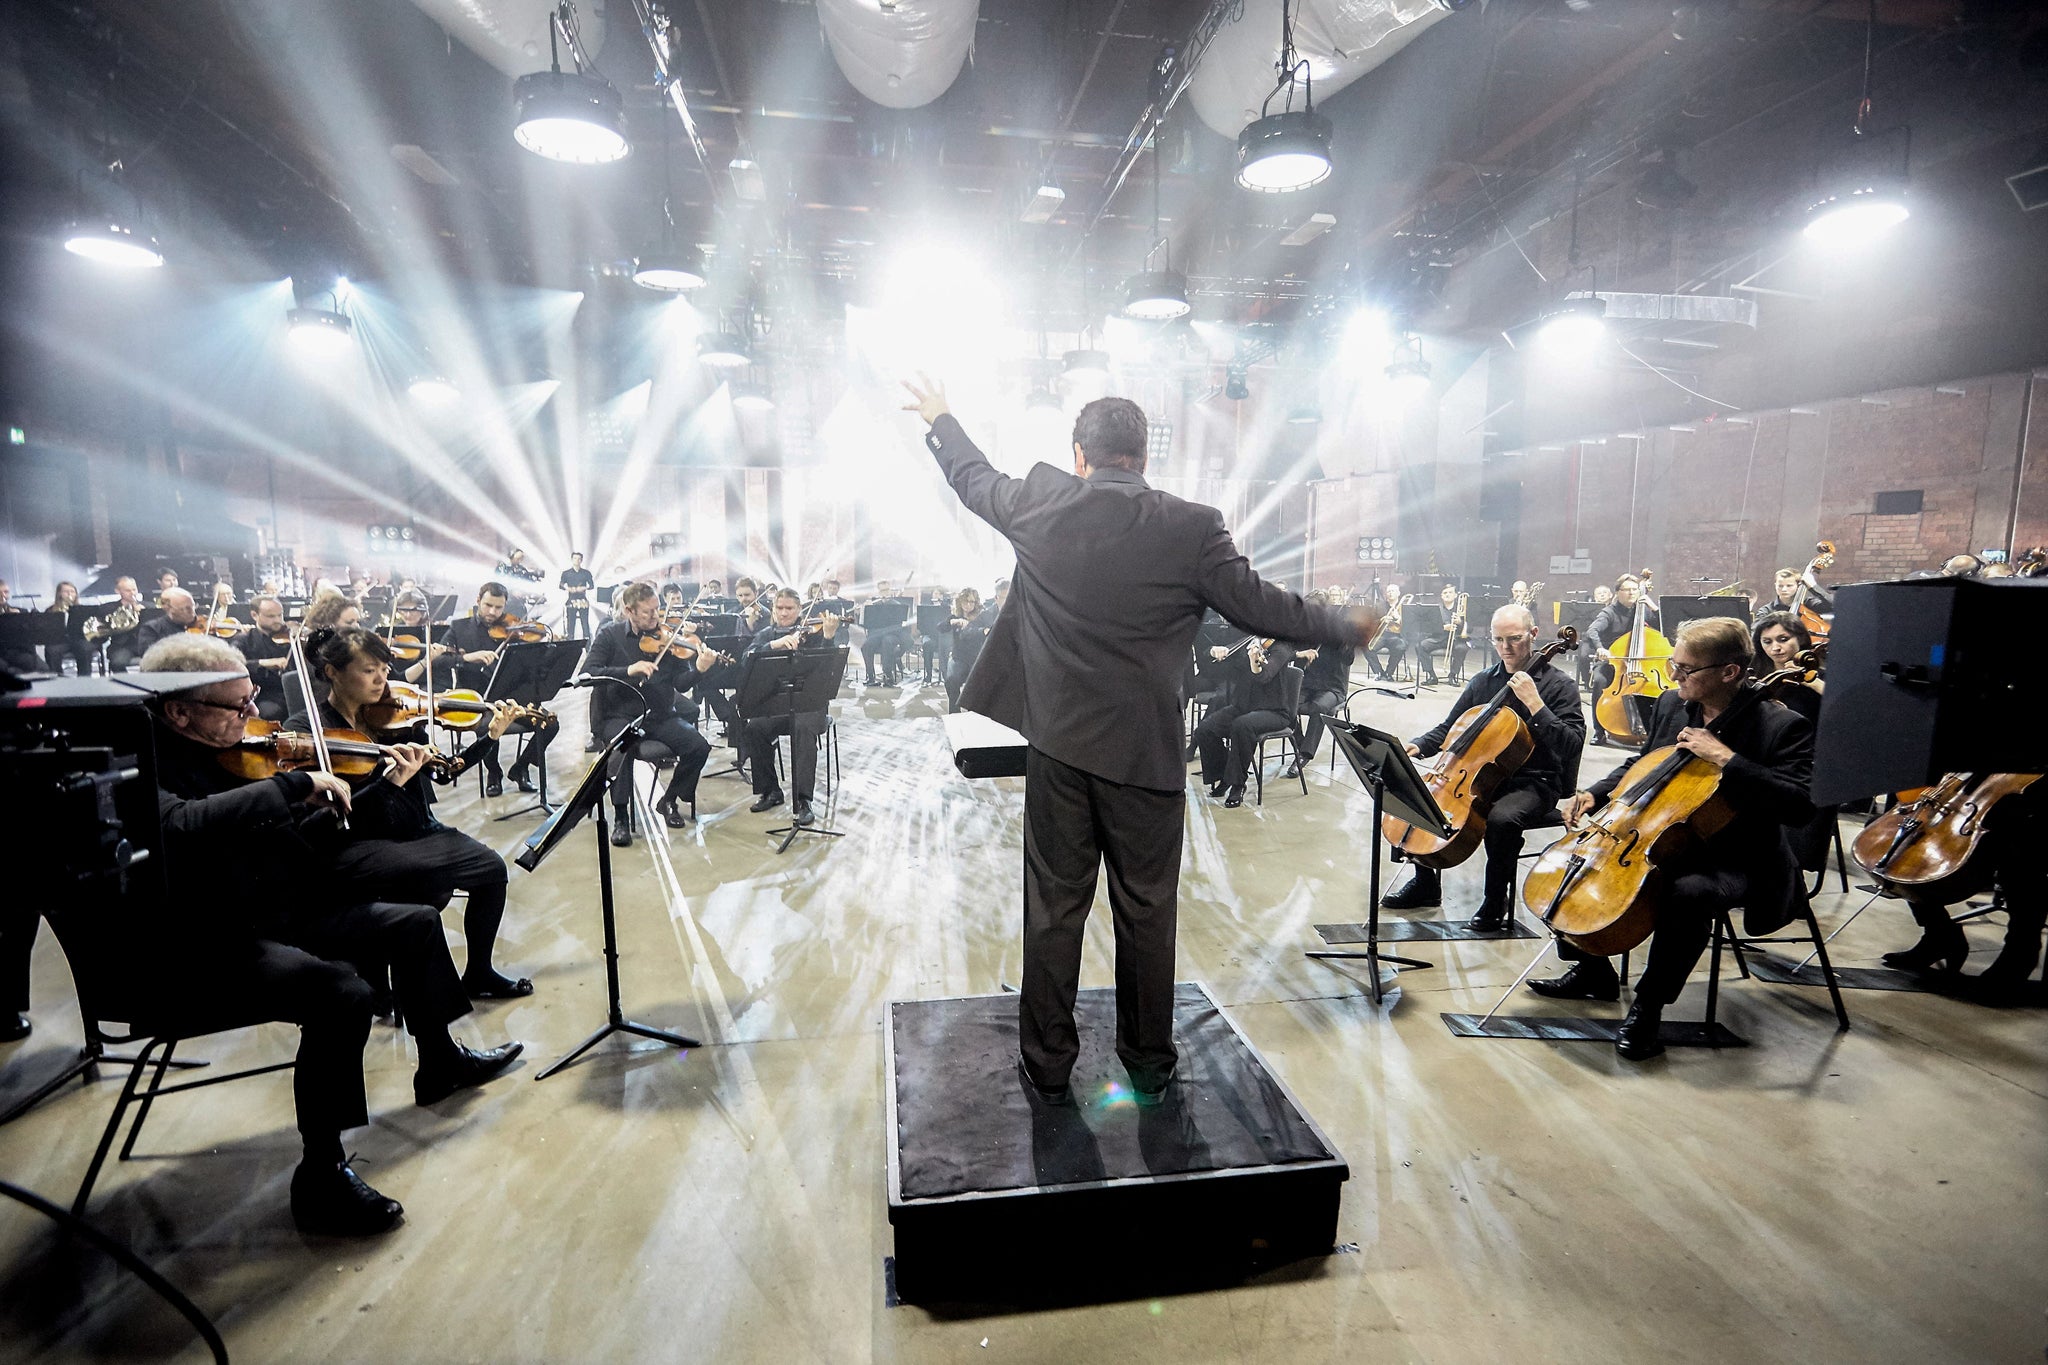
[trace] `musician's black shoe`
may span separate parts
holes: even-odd
[[[9,1043],[19,1041],[30,1036],[33,1027],[32,1022],[25,1014],[15,1013],[11,1020],[0,1018],[0,1043]]]
[[[792,805],[792,821],[794,825],[801,827],[807,827],[815,822],[815,815],[808,799],[799,796]]]
[[[1244,803],[1244,789],[1240,786],[1228,788],[1224,800],[1225,808],[1240,808]]]
[[[601,740],[593,734],[586,742],[585,749],[585,753],[595,753],[600,752],[603,746]]]
[[[1612,965],[1604,958],[1592,958],[1575,963],[1559,977],[1529,981],[1529,989],[1548,998],[1610,1001],[1619,1000],[1620,980]]]
[[[1289,763],[1280,776],[1282,780],[1296,780],[1301,776],[1302,766],[1302,761],[1297,758]]]
[[[1959,970],[1970,950],[1966,934],[1942,908],[1923,912],[1915,905],[1916,919],[1924,912],[1929,917],[1922,920],[1923,938],[1910,949],[1882,954],[1881,961],[1884,966],[1897,970],[1917,972]]]
[[[783,804],[785,798],[783,793],[778,787],[760,795],[749,807],[750,812],[759,813],[767,811]]]
[[[1186,744],[1184,751],[1184,762],[1192,762],[1196,760],[1198,756],[1198,747],[1195,742],[1191,741]]]
[[[1662,1006],[1638,998],[1627,1013],[1617,1031],[1615,1047],[1618,1055],[1627,1060],[1640,1061],[1660,1055],[1665,1049],[1659,1038]]]
[[[681,829],[686,827],[692,817],[692,812],[683,810],[684,805],[689,804],[688,799],[677,793],[670,793],[664,795],[656,804],[654,809],[663,819],[669,829]]]
[[[503,795],[503,782],[502,775],[493,773],[487,775],[484,792],[487,797],[497,797]]]
[[[1438,906],[1441,902],[1441,889],[1440,876],[1437,870],[1418,866],[1404,883],[1382,898],[1381,905],[1383,909],[1404,910]]]
[[[1207,795],[1213,799],[1220,798],[1226,790],[1226,784],[1219,780],[1207,784]]]
[[[403,1216],[402,1205],[378,1192],[355,1174],[349,1164],[305,1161],[295,1170],[291,1185],[290,1202],[294,1222],[303,1233],[327,1236],[368,1236],[383,1233],[396,1226]]]
[[[537,793],[539,789],[535,780],[528,770],[515,770],[510,775],[513,783],[517,790],[523,793]]]
[[[1466,930],[1477,933],[1495,933],[1505,931],[1513,925],[1513,918],[1509,908],[1504,904],[1487,900],[1465,924]]]
[[[478,1050],[456,1045],[454,1059],[432,1066],[422,1065],[414,1080],[416,1103],[422,1106],[432,1105],[461,1089],[479,1086],[505,1070],[522,1052],[524,1043],[514,1041],[492,1049]]]
[[[1041,1086],[1031,1075],[1026,1063],[1020,1053],[1016,1062],[1016,1069],[1028,1092],[1044,1103],[1055,1106],[1064,1106],[1073,1104],[1072,1086],[1065,1084],[1050,1088]]]
[[[622,848],[632,847],[633,836],[628,818],[622,813],[614,819],[610,835],[612,846]]]
[[[482,973],[465,972],[461,979],[464,992],[472,999],[509,999],[530,996],[534,991],[532,980],[525,978],[509,978],[491,968]]]

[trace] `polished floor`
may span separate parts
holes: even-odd
[[[1722,1016],[1754,1046],[1625,1064],[1605,1045],[1455,1039],[1438,1014],[1488,1008],[1534,953],[1535,943],[1415,945],[1436,967],[1405,974],[1377,1008],[1356,965],[1309,961],[1313,924],[1358,917],[1370,806],[1353,779],[1318,762],[1308,785],[1269,782],[1264,806],[1190,802],[1180,918],[1180,979],[1203,982],[1350,1160],[1337,1253],[1231,1290],[1047,1312],[938,1313],[886,1303],[880,1020],[887,1000],[991,992],[1016,978],[1021,782],[965,782],[949,766],[938,689],[851,691],[838,708],[845,778],[823,809],[845,839],[803,841],[780,858],[735,777],[706,780],[697,827],[644,839],[616,857],[627,1012],[706,1040],[692,1053],[615,1040],[546,1083],[533,1076],[605,1018],[594,839],[587,826],[535,874],[517,873],[499,962],[536,978],[530,1000],[482,1006],[463,1026],[473,1041],[526,1040],[529,1052],[514,1074],[428,1110],[411,1104],[408,1041],[380,1024],[369,1048],[373,1125],[349,1135],[362,1174],[407,1206],[401,1230],[361,1244],[300,1237],[285,1207],[297,1147],[286,1078],[269,1076],[161,1102],[135,1159],[104,1177],[90,1216],[138,1248],[212,1316],[245,1360],[1172,1361],[2039,1361],[2048,1331],[2048,1035],[2038,1011],[1996,1011],[1926,994],[1854,992],[1852,1032],[1837,1034],[1822,992],[1742,981],[1723,992]],[[203,1358],[180,1318],[24,1210],[0,1202],[0,1361]],[[0,1176],[68,1202],[116,1089],[106,1081],[68,1089],[0,1132]],[[62,959],[45,933],[35,958],[35,1036],[0,1050],[0,1108],[68,1059],[79,1035]],[[511,854],[535,824],[470,787],[442,815]],[[1861,966],[1913,937],[1900,910],[1880,902],[1836,940],[1842,963]],[[211,1038],[193,1050],[224,1065],[288,1057],[294,1034],[276,1027]],[[1409,733],[1435,721],[1453,693],[1361,702],[1357,718]],[[1084,984],[1111,984],[1107,912],[1092,922]],[[1477,863],[1448,877],[1450,914],[1477,896]],[[1865,900],[1830,893],[1818,905],[1830,927]],[[583,755],[558,744],[555,782],[572,781]],[[1979,924],[1971,935],[1987,962],[1999,930]],[[1698,1011],[1703,977],[1672,1013]],[[1516,1011],[1571,1013],[1527,996]]]

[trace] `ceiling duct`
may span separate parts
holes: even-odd
[[[820,22],[835,60],[850,83],[866,98],[888,108],[906,109],[924,106],[942,95],[956,79],[971,48],[978,16],[977,0],[815,0]]]
[[[1384,63],[1436,22],[1470,0],[1297,0],[1292,9],[1294,44],[1299,58],[1307,61],[1317,104]],[[1199,116],[1211,129],[1232,139],[1260,115],[1263,102],[1273,90],[1282,30],[1282,0],[1244,0],[1241,15],[1218,31],[1195,72],[1187,93]]]
[[[413,0],[418,7],[458,41],[510,77],[549,70],[550,64],[550,24],[557,5],[551,0]],[[606,33],[604,4],[599,0],[586,0],[576,6],[576,22],[585,52],[596,53],[602,49]]]

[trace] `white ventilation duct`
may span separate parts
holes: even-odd
[[[1452,10],[1441,0],[1299,0],[1292,6],[1296,55],[1308,62],[1315,100],[1319,103],[1381,65]],[[1244,0],[1241,16],[1221,29],[1204,53],[1187,92],[1201,120],[1217,132],[1234,140],[1248,123],[1260,116],[1261,105],[1275,88],[1282,29],[1282,0]]]
[[[924,106],[945,92],[957,77],[972,45],[978,14],[977,0],[860,0],[814,0],[825,37],[842,72],[861,95],[885,107],[904,109]]]
[[[552,0],[413,0],[418,7],[458,41],[510,77],[548,69],[551,62],[549,28],[555,5]],[[576,28],[585,51],[593,55],[602,49],[605,35],[605,6],[602,0],[583,0],[575,6]],[[565,70],[573,66],[565,49],[560,56]]]

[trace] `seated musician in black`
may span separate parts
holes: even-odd
[[[142,624],[135,632],[134,648],[138,657],[163,639],[184,633],[199,620],[194,597],[186,590],[174,586],[164,590],[158,601],[165,614]]]
[[[948,666],[944,676],[949,712],[958,710],[960,693],[994,626],[999,610],[993,602],[984,606],[979,591],[965,587],[955,597],[948,626],[952,642]]]
[[[739,618],[736,629],[743,638],[749,638],[765,624],[768,616],[768,604],[761,602],[759,585],[750,577],[742,577],[734,582],[734,597],[737,604],[736,614]]]
[[[1302,767],[1313,761],[1325,730],[1325,719],[1340,714],[1349,689],[1349,680],[1356,653],[1352,645],[1301,649],[1295,658],[1304,666],[1304,677],[1298,715],[1307,718],[1303,749],[1282,775],[1289,780],[1298,777]],[[1305,601],[1318,605],[1333,605],[1328,590],[1314,590],[1306,595]]]
[[[1295,652],[1291,646],[1275,641],[1268,650],[1260,639],[1250,639],[1226,661],[1226,692],[1218,704],[1210,706],[1193,735],[1201,762],[1201,780],[1212,798],[1221,796],[1227,808],[1241,807],[1251,759],[1258,746],[1260,735],[1287,727],[1292,721],[1286,712],[1285,684]]]
[[[1548,822],[1558,802],[1575,787],[1586,726],[1576,681],[1546,660],[1531,670],[1530,663],[1538,645],[1535,618],[1528,607],[1509,603],[1495,611],[1491,622],[1493,646],[1499,661],[1472,677],[1441,723],[1406,745],[1409,754],[1426,759],[1441,752],[1456,721],[1470,708],[1486,706],[1505,689],[1512,694],[1504,704],[1527,722],[1535,747],[1527,761],[1501,785],[1486,816],[1484,886],[1481,903],[1466,927],[1478,932],[1500,932],[1512,923],[1517,861],[1527,829]],[[1416,866],[1408,879],[1382,900],[1383,907],[1402,910],[1441,904],[1441,877],[1436,869]]]
[[[1615,640],[1625,638],[1631,633],[1641,586],[1638,577],[1625,574],[1616,581],[1612,597],[1595,617],[1588,631],[1593,649],[1590,685],[1596,697],[1607,689],[1615,674],[1606,652]],[[1655,600],[1644,597],[1645,627],[1651,630],[1661,630],[1661,615]],[[1623,743],[1606,735],[1596,722],[1590,739],[1596,744]],[[1640,706],[1639,699],[1630,699],[1630,706]]]
[[[1907,895],[1908,907],[1923,936],[1910,948],[1882,955],[1887,967],[1911,972],[1958,973],[1971,948],[1963,929],[1949,915],[1947,906],[1996,887],[2002,893],[2008,921],[2002,949],[1989,967],[1966,982],[1968,994],[1981,1003],[2004,1006],[2025,1000],[2030,978],[2041,958],[2043,931],[2048,925],[2048,861],[2039,853],[2048,837],[2048,781],[2039,782],[1992,805],[1980,841],[1947,899]]]
[[[442,686],[464,688],[483,693],[491,680],[504,642],[489,635],[492,628],[501,626],[507,614],[508,593],[504,584],[494,581],[483,583],[471,613],[457,619],[435,635],[437,643],[445,643],[452,652],[436,659],[435,667]],[[485,766],[485,795],[502,795],[504,778],[509,775],[518,791],[531,793],[538,790],[531,771],[545,766],[547,749],[561,727],[551,725],[531,732],[508,772],[500,770],[499,747],[495,742],[479,755]]]
[[[395,790],[366,805],[335,860],[334,873],[348,893],[367,899],[405,899],[445,908],[457,890],[467,893],[463,920],[467,959],[461,981],[471,1000],[523,997],[534,992],[530,979],[506,977],[495,969],[492,958],[507,902],[508,870],[503,858],[473,837],[443,825],[431,815],[432,797],[425,775],[417,772]],[[386,695],[391,659],[388,643],[381,637],[359,626],[315,632],[304,642],[324,729],[351,729],[388,743],[389,737],[370,731],[362,713]],[[494,742],[515,719],[517,706],[499,702],[479,743]],[[287,729],[301,734],[310,730],[301,690],[295,686]]]
[[[808,826],[815,819],[810,803],[814,792],[818,745],[827,719],[821,715],[805,715],[751,718],[746,721],[747,756],[756,799],[748,809],[761,813],[784,803],[784,794],[778,785],[774,747],[777,736],[791,735],[792,822]],[[791,652],[801,649],[830,649],[839,624],[838,616],[824,613],[814,627],[800,622],[801,601],[793,589],[783,588],[775,594],[771,620],[755,636],[746,653],[749,661],[776,652]]]
[[[889,603],[903,603],[908,611],[907,600],[896,596],[890,580],[878,580],[874,596],[861,606],[861,623],[864,629],[862,652],[865,669],[863,686],[897,686],[900,681],[902,657],[907,647],[909,631],[907,623],[870,626],[867,621],[868,610]]]
[[[249,674],[259,689],[259,717],[272,722],[284,720],[291,710],[285,686],[285,676],[290,661],[284,611],[281,601],[275,595],[260,595],[254,601],[254,626],[235,638],[232,642],[248,663]]]
[[[1656,698],[1645,753],[1673,745],[1721,769],[1720,788],[1735,812],[1729,824],[1682,854],[1667,867],[1653,936],[1633,1004],[1617,1032],[1616,1050],[1625,1060],[1642,1060],[1664,1051],[1658,1035],[1663,1009],[1676,999],[1710,939],[1717,915],[1741,905],[1747,934],[1771,934],[1804,912],[1805,889],[1788,835],[1815,816],[1809,791],[1813,753],[1813,728],[1795,712],[1767,698],[1747,675],[1752,649],[1748,629],[1734,618],[1705,618],[1682,624],[1670,658],[1674,687]],[[1560,943],[1559,955],[1574,964],[1561,977],[1532,982],[1531,989],[1555,998],[1618,999],[1620,981],[1611,963]],[[1614,797],[1633,758],[1563,804],[1563,812],[1571,828]]]
[[[402,1218],[402,1208],[358,1178],[348,1165],[340,1134],[369,1122],[362,1064],[374,992],[354,963],[388,965],[420,1058],[413,1084],[417,1103],[429,1105],[501,1073],[523,1050],[516,1042],[480,1052],[456,1043],[447,1026],[469,1011],[435,911],[426,905],[353,900],[331,875],[335,850],[348,838],[335,819],[337,809],[354,817],[395,793],[427,757],[422,746],[396,746],[389,773],[359,791],[330,774],[302,771],[251,780],[228,771],[220,753],[240,744],[257,695],[238,652],[224,640],[181,635],[152,648],[141,663],[144,672],[211,672],[236,675],[155,702],[160,813],[173,903],[161,943],[149,945],[179,997],[241,1000],[302,1028],[293,1087],[304,1155],[291,1184],[292,1213],[301,1230],[328,1235],[367,1235],[386,1231]],[[215,869],[234,868],[234,894],[222,896]]]
[[[615,594],[613,618],[597,632],[583,666],[585,674],[613,680],[613,685],[596,687],[591,694],[592,733],[608,742],[644,711],[644,737],[669,749],[676,758],[669,784],[655,808],[670,829],[684,828],[692,817],[697,784],[712,747],[694,727],[699,711],[686,692],[711,665],[710,654],[701,651],[687,661],[667,652],[657,656],[643,648],[642,641],[658,642],[670,636],[652,584],[636,581]],[[632,761],[636,753],[620,755],[609,781],[615,816],[610,839],[618,847],[631,846]],[[690,649],[699,646],[696,635],[676,632]]]
[[[1390,581],[1383,586],[1382,595],[1387,608],[1383,626],[1364,651],[1370,669],[1377,678],[1384,680],[1393,679],[1407,655],[1408,643],[1402,630],[1401,593],[1399,582]]]

